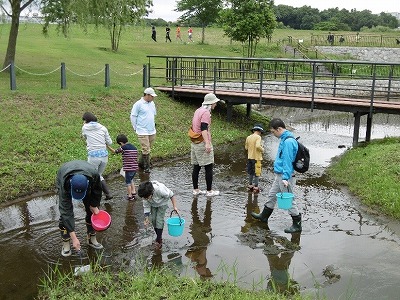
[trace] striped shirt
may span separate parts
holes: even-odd
[[[115,154],[122,153],[123,170],[126,172],[129,171],[137,171],[138,169],[138,161],[137,163],[138,153],[137,148],[133,145],[129,143],[126,143],[126,144],[115,150]]]

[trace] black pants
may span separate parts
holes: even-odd
[[[206,182],[207,190],[208,191],[212,190],[213,170],[213,164],[209,164],[209,165],[204,166],[205,170],[205,178]],[[201,166],[197,165],[194,165],[193,168],[192,177],[193,187],[194,189],[198,189],[198,179],[199,173],[201,169]]]

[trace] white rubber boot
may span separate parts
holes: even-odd
[[[68,241],[63,241],[61,255],[65,257],[67,257],[71,255],[72,251],[71,252],[70,240],[66,240]]]
[[[88,238],[88,245],[93,248],[99,250],[99,249],[103,249],[103,245],[98,242],[96,236],[97,235],[89,235]]]

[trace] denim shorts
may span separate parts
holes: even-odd
[[[130,185],[136,173],[135,171],[126,171],[125,174],[125,181],[127,185]]]

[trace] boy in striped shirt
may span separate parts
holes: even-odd
[[[128,138],[123,134],[118,135],[116,141],[121,147],[113,151],[116,154],[122,153],[123,170],[125,173],[125,182],[127,186],[127,200],[131,201],[135,199],[136,194],[136,190],[135,185],[133,180],[136,173],[138,169],[138,161],[137,163],[138,153],[137,149],[135,146],[128,142]]]

